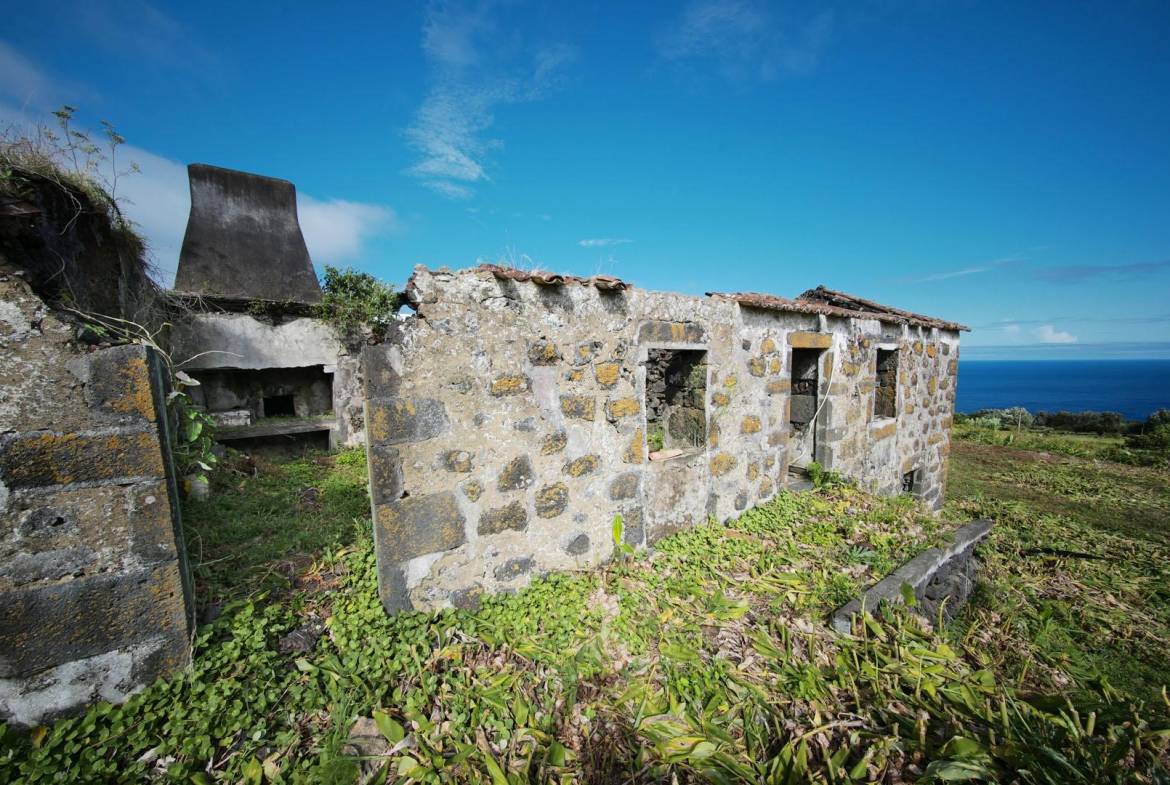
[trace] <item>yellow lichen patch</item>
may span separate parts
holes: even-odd
[[[905,414],[911,414],[915,411],[915,407],[913,403],[908,402],[905,406],[904,411]]]
[[[634,416],[640,413],[641,409],[640,401],[634,397],[625,398],[610,400],[607,406],[608,415],[611,420]]]
[[[787,339],[788,345],[794,348],[813,349],[827,349],[831,347],[832,343],[832,336],[828,334],[798,331],[788,333]]]
[[[687,324],[675,322],[670,324],[671,340],[677,342],[685,342],[687,337]]]
[[[762,430],[762,424],[759,417],[753,415],[749,415],[744,417],[741,423],[741,433],[748,434],[757,433]]]
[[[595,401],[592,397],[584,396],[561,396],[560,400],[562,412],[567,417],[589,421],[593,421],[595,417]]]
[[[933,445],[937,444],[946,440],[947,436],[945,432],[936,432],[931,434],[928,438],[928,444]]]
[[[750,462],[746,468],[746,476],[749,481],[753,481],[757,479],[759,475],[759,465],[755,462]]]
[[[774,489],[772,479],[766,476],[761,481],[759,487],[759,494],[761,498],[766,498],[772,495]]]
[[[145,359],[137,357],[128,360],[121,372],[125,387],[122,394],[115,397],[108,401],[109,408],[116,412],[126,414],[137,414],[152,422],[156,418],[147,365]]]
[[[580,382],[584,377],[584,369],[578,368],[573,368],[566,372],[566,379],[571,382]]]
[[[720,434],[720,430],[717,424],[712,423],[708,429],[708,438],[707,440],[710,447],[717,447],[719,442]]]
[[[717,392],[712,395],[712,403],[717,406],[727,406],[730,402],[730,397],[726,394],[722,392]]]
[[[871,428],[870,433],[871,439],[876,441],[885,439],[894,436],[897,430],[897,422],[892,420],[876,428]]]
[[[861,365],[846,361],[842,363],[841,370],[844,375],[849,376],[856,376],[860,371],[860,366]]]
[[[915,354],[921,354],[923,350],[923,343],[920,341],[915,341],[912,345],[912,349]]]
[[[749,370],[752,376],[761,377],[764,375],[766,368],[764,358],[751,358],[749,362]]]
[[[499,396],[519,394],[527,392],[529,388],[530,384],[528,377],[523,375],[505,375],[494,378],[490,385],[490,394],[494,396]]]
[[[713,476],[722,476],[734,469],[737,464],[737,459],[729,453],[721,452],[714,456],[710,462],[710,471]]]
[[[927,383],[927,387],[929,394],[933,395],[937,390],[937,381],[934,377],[930,377]]]
[[[723,384],[725,388],[730,389],[734,388],[737,384],[737,376],[734,374],[729,374],[724,380]]]
[[[770,374],[775,375],[779,374],[781,371],[781,362],[779,357],[775,357],[770,360],[768,369]]]
[[[634,432],[631,442],[623,454],[623,459],[624,463],[641,464],[644,460],[644,434],[641,427]]]
[[[578,458],[566,463],[563,469],[564,473],[572,477],[579,477],[591,473],[597,469],[599,462],[599,456],[594,454],[589,454]]]
[[[774,341],[771,337],[767,337],[761,342],[760,351],[763,354],[769,354],[777,351],[777,347]]]
[[[604,362],[595,364],[594,369],[595,378],[602,387],[613,387],[619,380],[621,367],[620,363],[614,362]]]
[[[770,395],[788,393],[791,388],[791,381],[787,379],[777,379],[767,383],[766,388],[766,392]]]
[[[925,350],[928,357],[933,358],[937,356],[938,349],[937,344],[931,343],[926,345]]]

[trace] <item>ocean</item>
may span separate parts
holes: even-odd
[[[1170,360],[1092,360],[1006,361],[960,360],[956,405],[956,411],[966,413],[982,409],[1021,406],[1030,411],[1106,411],[1119,412],[1128,420],[1143,420],[1158,408],[1170,408]]]

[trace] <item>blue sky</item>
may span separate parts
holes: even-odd
[[[315,262],[354,266],[401,284],[414,264],[460,267],[491,260],[578,274],[613,273],[644,287],[689,292],[753,290],[793,296],[817,283],[972,325],[964,357],[1170,357],[1170,4],[1163,2],[1043,3],[870,0],[824,4],[715,0],[636,4],[511,2],[322,4],[100,2],[24,4],[0,29],[0,121],[27,122],[66,102],[79,107],[82,124],[108,118],[131,143],[127,152],[144,170],[120,186],[164,270],[173,270],[188,208],[184,164],[198,161],[286,178],[297,183],[305,232]]]

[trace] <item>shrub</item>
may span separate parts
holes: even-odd
[[[319,310],[321,317],[332,323],[344,338],[357,338],[367,331],[376,339],[382,339],[393,321],[399,305],[397,294],[393,288],[368,274],[348,268],[342,269],[326,265],[322,282],[323,300]]]

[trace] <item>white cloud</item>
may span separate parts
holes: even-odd
[[[785,74],[805,73],[815,68],[832,32],[834,17],[832,10],[822,11],[799,22],[777,19],[774,7],[756,0],[692,0],[680,16],[661,31],[657,42],[659,55],[668,61],[709,60],[718,63],[725,75],[732,78],[752,77],[771,80]]]
[[[509,64],[508,51],[516,46],[512,35],[505,43],[490,3],[431,3],[424,21],[422,46],[433,69],[433,85],[405,133],[408,142],[422,158],[406,171],[427,187],[451,199],[466,199],[474,195],[473,185],[491,181],[484,165],[489,152],[502,146],[502,142],[484,135],[493,126],[495,109],[506,104],[539,100],[557,87],[563,67],[574,58],[573,50],[565,46],[538,48],[531,53],[522,50],[519,65]]]
[[[375,236],[385,233],[397,233],[403,231],[404,225],[395,211],[387,206],[334,199],[322,201],[308,195],[298,194],[298,207],[299,221],[311,256],[319,267],[327,263],[356,259],[361,256],[366,243]]]
[[[1004,333],[1010,336],[1018,336],[1020,332],[1020,327],[1016,324],[1008,324],[1004,325],[1002,329]]]
[[[1043,343],[1064,344],[1077,342],[1077,337],[1068,332],[1057,330],[1053,325],[1045,324],[1036,328],[1034,332],[1036,337],[1039,342]]]
[[[582,247],[600,247],[613,246],[631,243],[632,240],[624,238],[593,238],[580,240],[578,244]]]
[[[31,61],[5,42],[0,41],[0,94],[9,98],[22,105],[27,104],[42,106],[46,104],[56,92],[56,88],[52,81],[35,66]]]

